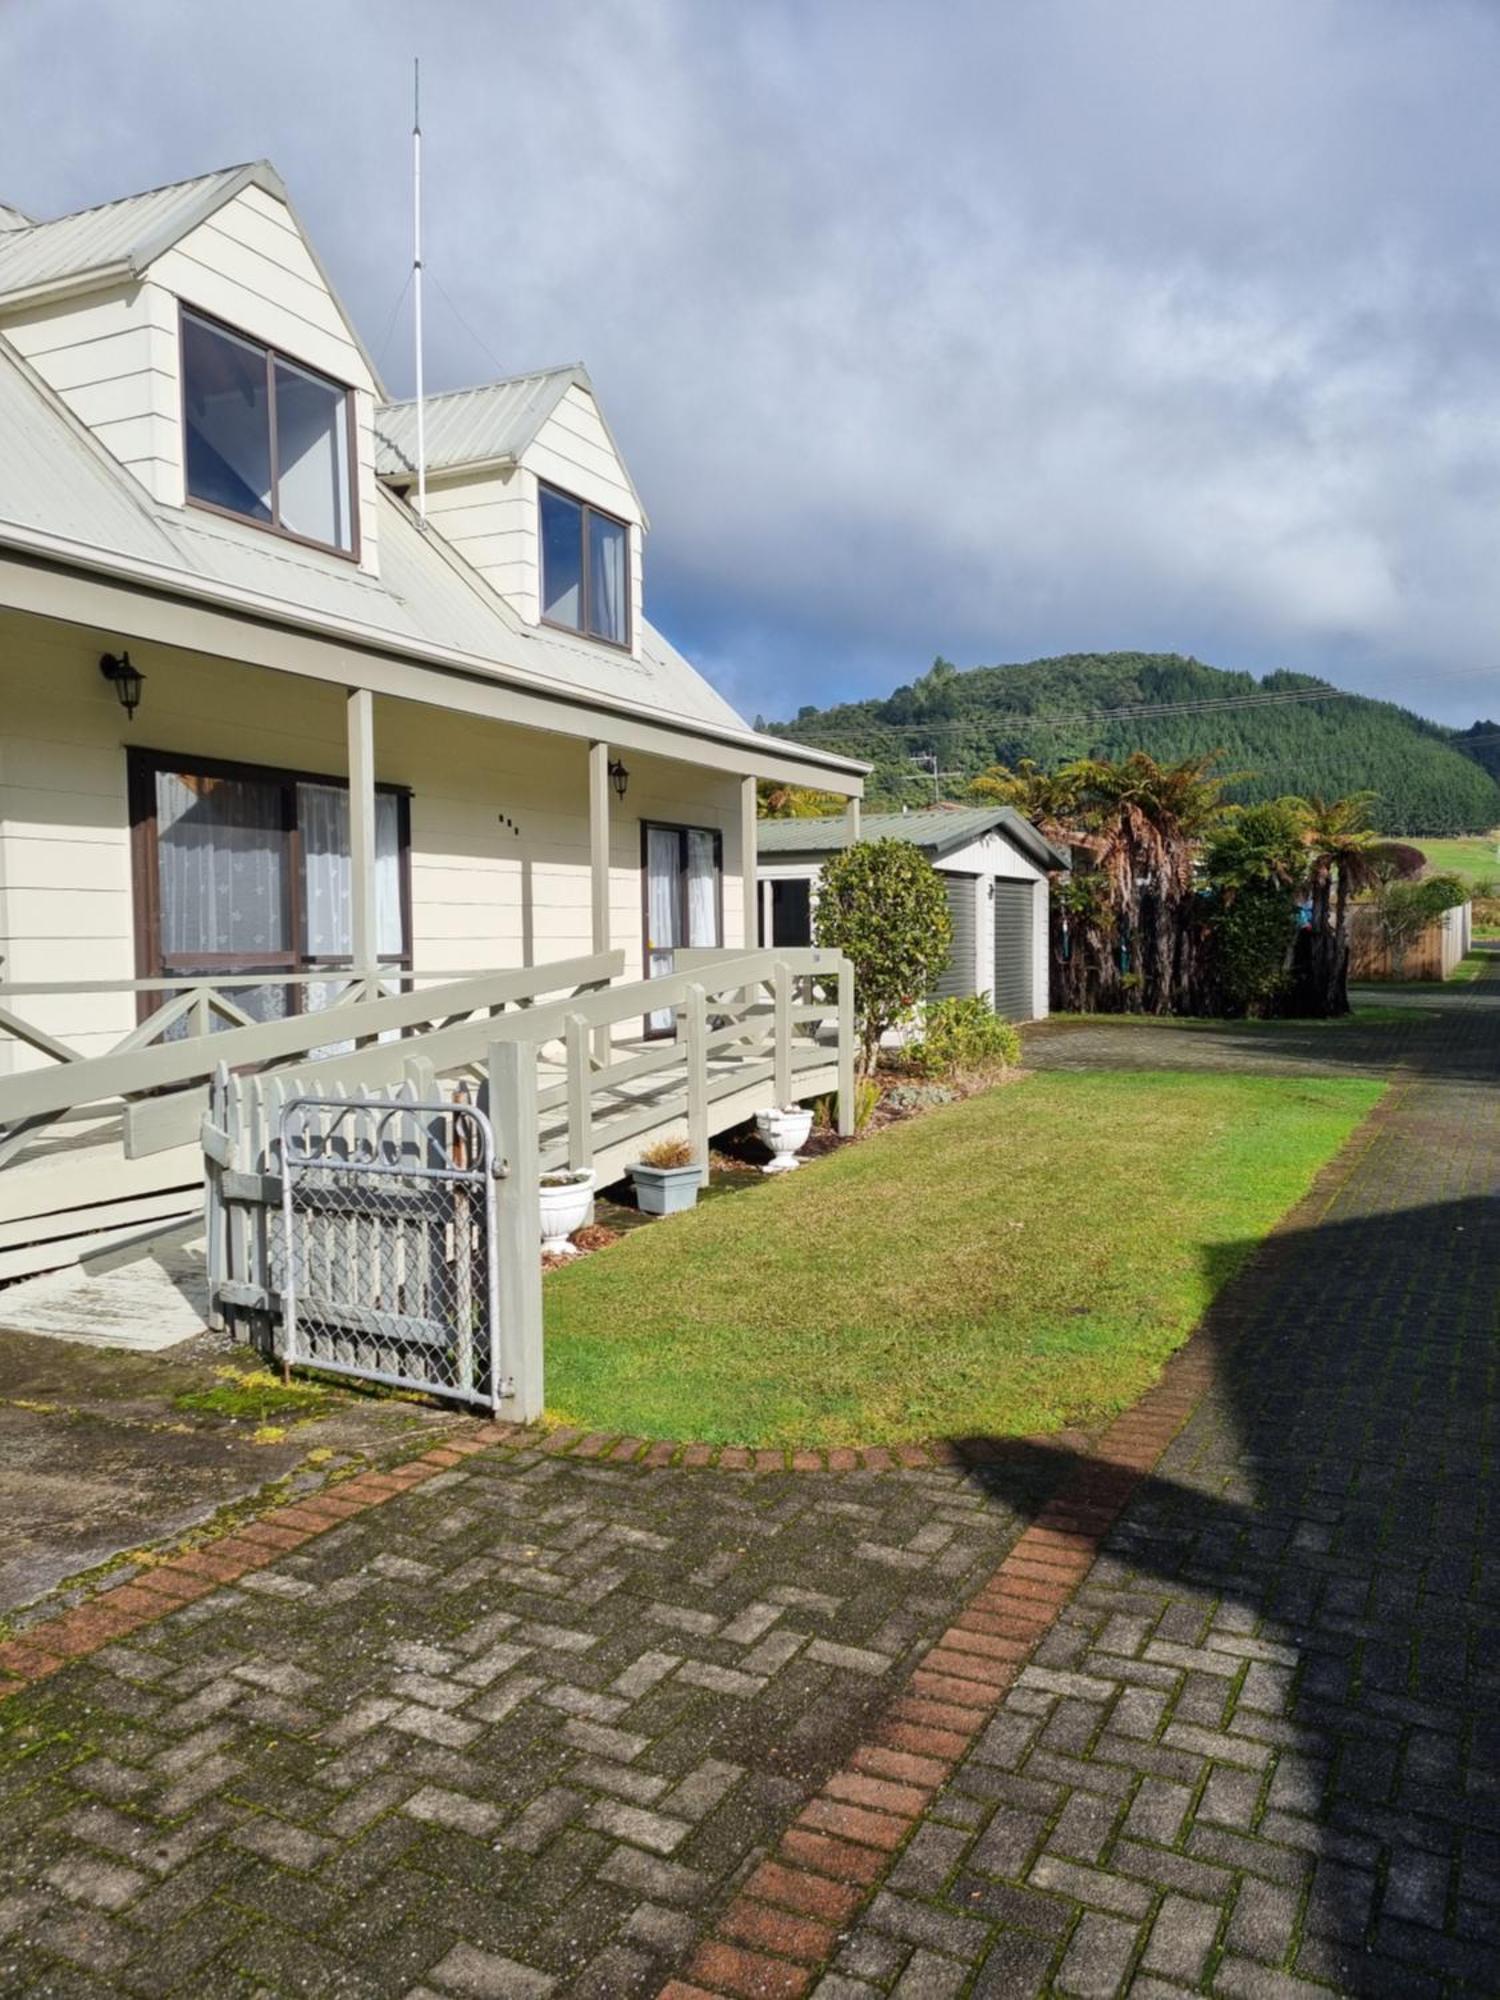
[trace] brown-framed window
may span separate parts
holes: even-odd
[[[352,557],[358,556],[357,497],[352,390],[276,350],[237,332],[184,304],[179,308],[179,340],[186,495],[190,503],[253,522],[294,539]]]
[[[348,785],[342,778],[141,749],[129,752],[138,977],[151,978],[328,971],[331,976],[353,965]],[[383,966],[411,969],[409,793],[381,785],[376,790],[377,954]],[[258,1020],[317,1010],[335,1000],[341,980],[309,981],[231,990],[228,997]],[[142,1017],[162,1004],[165,994],[142,995]]]
[[[539,482],[538,508],[541,561],[541,611],[543,621],[625,649],[631,645],[632,620],[629,529],[627,523],[557,488]]]
[[[676,970],[676,951],[683,947],[717,947],[723,943],[723,869],[722,836],[716,829],[642,821],[642,886],[645,970],[648,978],[668,976]],[[676,1016],[669,1009],[646,1016],[647,1036],[673,1034]]]

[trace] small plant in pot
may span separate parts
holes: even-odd
[[[587,1222],[592,1203],[595,1180],[594,1171],[563,1169],[542,1175],[539,1182],[539,1200],[543,1254],[565,1258],[579,1254],[568,1238]]]
[[[793,1170],[802,1163],[795,1157],[807,1140],[811,1131],[813,1114],[810,1107],[792,1104],[757,1112],[755,1121],[758,1135],[773,1156],[762,1172],[768,1175]]]
[[[695,1158],[687,1139],[677,1138],[658,1141],[644,1152],[640,1161],[630,1168],[641,1213],[655,1215],[667,1215],[694,1207],[704,1176],[703,1164]]]

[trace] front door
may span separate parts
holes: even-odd
[[[719,832],[708,829],[647,823],[643,826],[644,916],[645,921],[644,954],[647,977],[666,977],[676,970],[676,953],[680,947],[716,947],[722,944],[722,847]],[[650,1014],[646,1021],[647,1036],[671,1035],[675,1029],[675,1010],[665,1009]]]

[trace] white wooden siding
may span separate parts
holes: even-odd
[[[151,264],[142,283],[3,320],[3,331],[108,449],[163,503],[179,507],[186,501],[181,406],[178,302],[185,302],[353,388],[362,568],[378,572],[373,382],[363,356],[288,209],[271,195],[251,185]]]
[[[340,689],[158,648],[151,648],[143,704],[129,723],[96,666],[106,635],[11,616],[0,618],[0,694],[7,720],[0,757],[0,982],[130,979],[136,977],[126,750],[131,745],[337,775],[346,771],[345,704]],[[414,705],[376,700],[376,777],[411,787],[413,949],[417,971],[502,969],[592,951],[586,744]],[[612,799],[610,902],[613,946],[626,952],[628,978],[642,975],[640,823],[643,818],[715,828],[723,834],[725,942],[743,942],[738,778],[629,752],[630,788],[623,804]],[[18,1010],[91,1054],[102,1053],[135,1023],[133,998],[107,995],[29,1002]],[[0,1038],[0,1070],[33,1060]]]
[[[158,285],[145,283],[12,316],[0,323],[6,336],[77,415],[157,499],[180,505],[182,482],[175,301]]]
[[[524,621],[534,624],[539,620],[539,541],[535,477],[519,468],[470,476],[442,475],[427,485],[428,521],[509,604]]]

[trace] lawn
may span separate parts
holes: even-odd
[[[1333,1030],[1349,1027],[1404,1025],[1423,1018],[1407,1007],[1360,1001],[1347,1014],[1329,1017],[1224,1017],[1173,1015],[1116,1014],[1052,1011],[1041,1025],[1045,1030],[1061,1024],[1097,1027],[1103,1023],[1199,1032],[1258,1030],[1272,1036],[1310,1029]],[[1368,991],[1380,991],[1388,982],[1366,986]]]
[[[1023,1434],[1101,1418],[1136,1399],[1248,1251],[1300,1196],[1381,1095],[1379,1082],[1146,1072],[1039,1075],[906,1122],[789,1175],[630,1235],[545,1281],[549,1418],[637,1435],[756,1444],[872,1443],[978,1433]]]
[[[1487,879],[1492,882],[1500,880],[1500,860],[1497,856],[1497,840],[1493,835],[1456,838],[1412,836],[1409,844],[1418,847],[1425,856],[1432,872],[1458,874],[1468,882]]]

